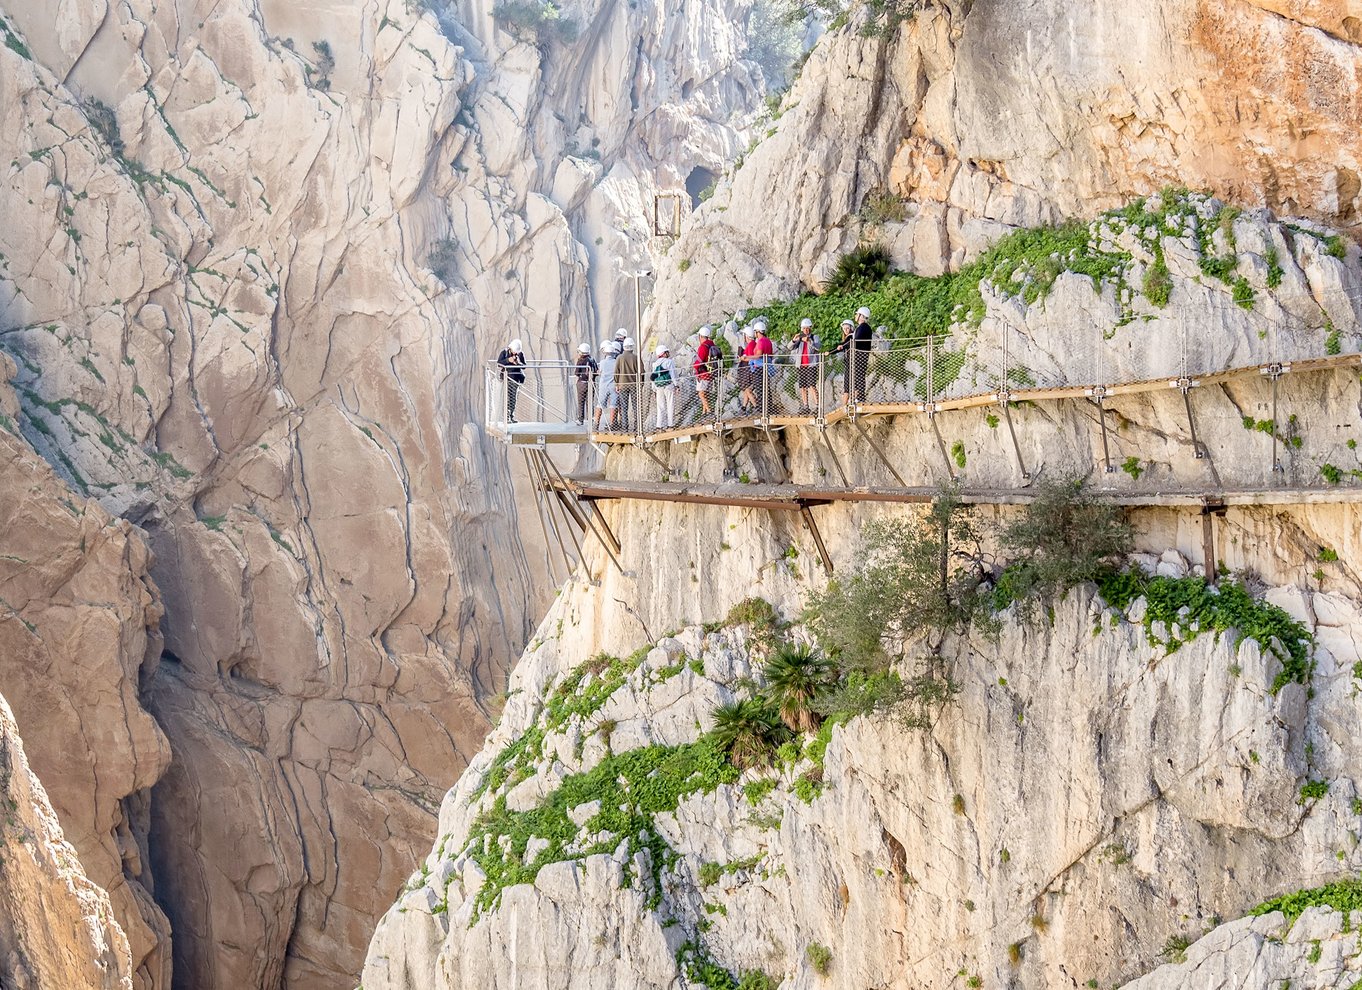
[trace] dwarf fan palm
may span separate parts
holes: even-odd
[[[836,683],[836,673],[834,667],[821,652],[810,646],[802,644],[786,644],[779,648],[764,667],[767,690],[773,704],[778,707],[782,719],[789,728],[797,732],[812,732],[818,729],[822,717],[813,709],[813,702],[818,695]]]
[[[781,722],[778,714],[764,698],[752,698],[721,706],[713,711],[713,731],[716,742],[727,752],[732,763],[740,769],[767,763],[775,749],[789,738],[789,731]]]

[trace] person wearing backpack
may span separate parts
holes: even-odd
[[[659,430],[671,429],[674,424],[676,382],[675,365],[667,345],[659,345],[656,352],[656,358],[652,365],[649,380],[654,390],[656,402],[655,428]]]
[[[722,356],[720,349],[713,339],[713,329],[707,325],[699,330],[700,341],[693,365],[697,395],[702,408],[702,418],[708,419],[713,416],[712,401],[717,384]]]
[[[574,374],[576,382],[577,404],[577,425],[584,425],[587,405],[592,386],[596,379],[598,372],[598,365],[592,357],[589,344],[581,343],[578,350],[579,355],[574,366]]]

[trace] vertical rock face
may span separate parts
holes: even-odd
[[[866,39],[853,26],[817,47],[791,92],[775,129],[701,210],[671,254],[690,261],[658,286],[659,323],[688,325],[697,306],[713,314],[820,284],[839,255],[865,237],[885,243],[899,265],[931,276],[973,258],[1011,228],[1085,217],[1169,185],[1205,188],[1234,202],[1312,218],[1352,231],[1358,225],[1362,46],[1357,12],[1347,3],[1270,0],[1148,0],[1127,4],[1071,4],[1056,0],[949,0],[931,4],[890,35]]]
[[[22,990],[62,987],[83,990],[132,990],[135,984],[128,940],[119,923],[107,892],[87,878],[75,849],[63,838],[62,829],[41,784],[30,769],[12,712],[4,697],[0,695],[0,801],[4,801],[5,817],[0,823],[0,986]]]
[[[167,740],[138,700],[139,683],[153,672],[160,655],[160,598],[148,574],[149,552],[128,522],[111,517],[94,502],[72,493],[24,441],[10,432],[19,406],[3,379],[15,369],[7,357],[0,353],[0,691],[13,703],[34,771],[41,777],[69,844],[79,853],[80,864],[67,864],[72,873],[83,871],[111,904],[124,942],[118,972],[141,990],[170,985],[170,924],[152,899],[147,847],[149,791],[166,770],[170,757]],[[55,982],[32,986],[84,985]]]
[[[497,26],[490,1],[463,0],[426,12],[401,0],[149,3],[69,0],[58,10],[0,0],[0,348],[17,362],[15,427],[74,489],[143,527],[155,552],[153,573],[164,594],[164,661],[144,692],[176,754],[151,804],[151,864],[166,880],[156,891],[176,931],[176,985],[199,988],[335,987],[357,974],[370,927],[428,840],[437,804],[488,727],[482,699],[497,692],[550,592],[522,545],[506,461],[480,434],[481,363],[518,335],[533,357],[559,357],[602,321],[632,312],[632,290],[612,262],[647,264],[653,191],[680,188],[696,166],[719,171],[761,95],[761,76],[740,58],[747,4],[590,1],[570,5],[577,41],[516,36]]]

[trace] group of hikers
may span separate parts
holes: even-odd
[[[647,370],[637,352],[636,341],[622,328],[612,338],[601,341],[598,360],[587,343],[580,344],[573,368],[577,425],[585,425],[593,392],[592,432],[630,432],[643,429],[643,389],[651,387],[654,397],[654,429],[665,430],[676,426],[676,400],[682,384],[668,344],[659,344]],[[772,385],[778,369],[777,348],[762,317],[741,328],[741,345],[733,359],[727,362],[711,326],[701,326],[691,367],[697,422],[718,420],[724,411],[718,407],[718,384],[728,369],[735,372],[739,414],[748,416],[782,414],[773,405]],[[793,367],[798,407],[794,415],[813,415],[819,406],[819,368],[824,359],[847,354],[842,399],[844,405],[866,401],[866,371],[875,336],[869,308],[860,307],[853,318],[841,321],[841,340],[825,351],[810,318],[803,319],[779,364]],[[497,359],[506,388],[507,422],[515,423],[518,392],[525,380],[525,360],[521,340],[513,340]],[[731,320],[724,328],[730,337],[739,337],[739,325]]]

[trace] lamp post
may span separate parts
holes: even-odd
[[[625,276],[633,279],[634,285],[636,325],[635,329],[635,338],[641,340],[641,280],[652,276],[651,270],[640,270],[633,272],[624,272]]]

